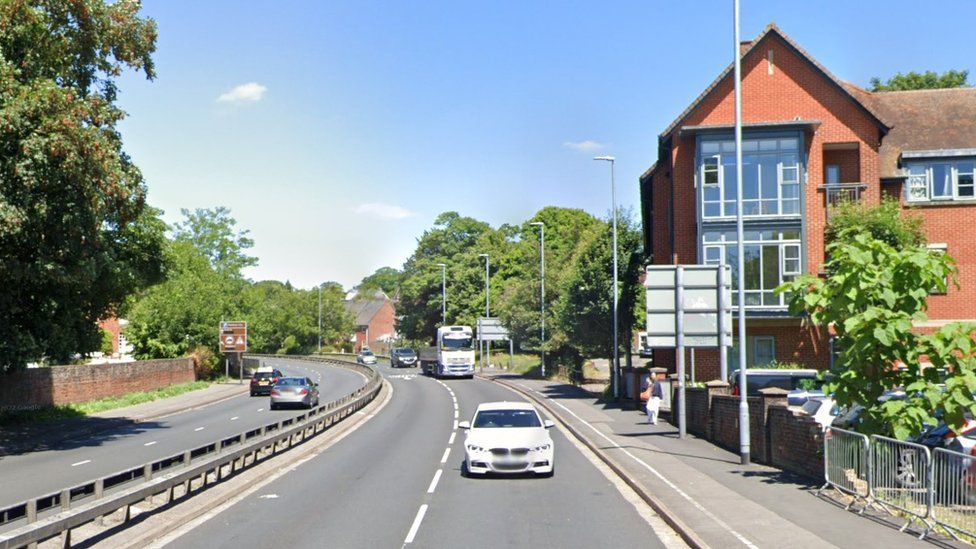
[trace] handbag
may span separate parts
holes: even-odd
[[[651,389],[651,385],[649,385],[645,390],[641,392],[639,396],[642,401],[646,401],[650,399]]]

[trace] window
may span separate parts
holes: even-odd
[[[771,336],[756,336],[753,341],[754,353],[754,358],[752,366],[757,367],[762,367],[767,366],[775,361],[775,338]]]
[[[826,184],[840,184],[840,165],[826,165]]]
[[[800,192],[799,137],[748,139],[742,141],[743,199],[743,214],[747,216],[800,215]],[[735,146],[732,140],[703,140],[700,145],[700,179],[702,191],[702,212],[704,219],[736,216],[736,197]]]
[[[948,277],[945,277],[943,281],[943,287],[934,287],[928,292],[932,295],[945,295],[948,289],[949,281]],[[928,249],[932,252],[938,254],[943,254],[947,253],[947,244],[929,244]]]
[[[976,161],[970,160],[953,162],[915,163],[908,165],[908,179],[906,189],[906,201],[935,201],[960,199],[965,200],[976,199],[976,193],[974,187],[974,169]]]
[[[786,307],[786,295],[776,295],[774,291],[776,287],[800,274],[802,270],[800,233],[799,229],[786,229],[782,230],[745,231],[744,251],[745,305],[749,307],[782,308]],[[703,233],[702,262],[710,265],[727,264],[731,266],[733,290],[738,288],[736,232],[732,231],[707,231]],[[738,304],[738,294],[733,291],[733,306]]]

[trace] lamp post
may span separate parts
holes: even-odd
[[[740,0],[733,0],[734,18],[734,100],[735,122],[734,128],[736,164],[736,209],[737,255],[738,340],[739,348],[739,386],[740,394],[739,413],[740,459],[742,465],[750,464],[750,439],[746,368],[746,329],[744,287],[744,237],[743,214],[742,119],[740,32]]]
[[[544,252],[545,246],[545,226],[543,222],[533,222],[529,225],[540,227],[540,308],[541,312],[540,335],[541,363],[541,376],[545,377],[546,373],[545,366],[545,256]]]
[[[321,354],[322,348],[322,283],[318,287],[318,353]]]
[[[446,326],[446,264],[442,263],[438,263],[437,266],[441,267],[442,273],[442,326]]]
[[[617,247],[617,211],[615,197],[615,178],[614,174],[615,162],[615,158],[611,156],[598,156],[593,160],[609,162],[611,167],[612,230],[613,246],[613,371],[611,377],[612,386],[614,398],[619,398],[619,367],[618,324],[618,270]]]
[[[486,319],[490,317],[490,291],[489,268],[489,254],[483,253],[478,256],[485,258],[485,286],[486,308],[486,312],[485,317]],[[482,340],[484,348],[487,352],[487,360],[490,368],[490,354],[489,343],[487,340],[483,340],[481,330],[479,330],[479,339]]]

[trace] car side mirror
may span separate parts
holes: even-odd
[[[458,427],[462,429],[466,429],[466,430],[471,428],[471,425],[469,421],[463,421],[459,422]]]
[[[555,423],[551,420],[544,420],[543,424],[544,428],[548,429],[554,427]]]

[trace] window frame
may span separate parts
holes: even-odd
[[[976,158],[954,159],[948,159],[940,158],[925,162],[914,161],[906,164],[905,168],[908,174],[904,188],[904,198],[907,203],[957,201],[963,202],[976,201]],[[946,168],[949,179],[949,193],[936,195],[935,170],[937,166]],[[968,175],[971,182],[961,186],[959,177]],[[965,195],[960,193],[960,188],[969,188],[971,194]],[[971,167],[971,171],[962,169],[963,166]]]
[[[747,283],[745,291],[747,309],[758,310],[782,310],[788,308],[788,299],[787,295],[777,296],[777,304],[767,305],[763,303],[764,294],[773,291],[775,287],[766,288],[764,277],[767,258],[763,248],[776,246],[777,250],[777,264],[779,285],[803,273],[804,265],[803,247],[804,242],[802,232],[799,228],[788,227],[772,229],[747,230],[743,248],[759,247],[758,286],[754,288]],[[718,265],[727,264],[727,248],[736,246],[735,238],[727,239],[725,235],[732,231],[720,229],[704,229],[700,239],[700,264],[709,265]],[[757,232],[761,235],[768,231],[774,232],[776,238],[768,239],[749,239],[748,234]],[[784,238],[786,232],[798,232],[798,238]],[[795,262],[795,269],[786,270],[787,261]],[[750,299],[757,296],[759,304],[749,304]],[[732,283],[734,289],[737,285],[737,278],[734,274]],[[737,292],[733,291],[733,305],[737,297]],[[712,235],[710,240],[706,240],[706,235]],[[788,249],[791,257],[787,257]],[[714,235],[720,235],[716,240]]]
[[[767,335],[757,335],[753,337],[753,354],[750,367],[761,368],[776,361],[776,345],[775,336]],[[760,354],[760,343],[768,344],[771,345],[771,354],[769,362],[765,362],[761,366],[759,362]]]
[[[945,243],[933,243],[926,246],[927,249],[934,253],[939,253],[944,254],[948,253],[948,245]],[[939,295],[937,296],[947,295],[949,288],[949,277],[947,275],[943,280],[946,290],[941,292],[938,288],[931,288],[928,295]]]

